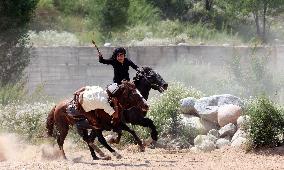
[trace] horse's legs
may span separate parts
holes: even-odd
[[[63,148],[64,141],[68,133],[69,127],[68,125],[64,124],[65,125],[61,124],[57,124],[57,126],[59,134],[57,136],[57,142],[59,146],[59,148],[64,159],[67,159]]]
[[[122,129],[123,130],[128,131],[134,138],[138,145],[139,145],[140,149],[141,152],[145,151],[145,148],[142,142],[135,132],[135,131],[129,128],[126,124],[122,123],[121,122],[120,126]]]
[[[147,127],[151,129],[151,138],[155,141],[159,140],[158,139],[158,133],[156,129],[156,127],[151,119],[147,118],[142,118],[141,121],[135,123],[135,125],[139,125],[145,127]]]
[[[89,125],[88,121],[85,119],[76,122],[76,126],[78,133],[83,139],[87,144],[91,153],[93,160],[97,160],[100,159],[100,158],[97,157],[95,151],[102,157],[101,159],[102,159],[107,160],[105,159],[110,159],[110,157],[105,155],[97,146],[93,143],[96,136],[92,133],[89,135],[88,136],[88,131],[87,129]]]
[[[123,157],[119,154],[113,149],[109,146],[104,137],[102,134],[102,130],[92,130],[92,132],[94,132],[98,138],[98,141],[114,155],[112,156],[114,156],[118,159],[119,159]]]
[[[94,160],[98,160],[99,158],[97,157],[93,148],[89,143],[91,143],[91,141],[89,139],[88,133],[87,129],[84,129],[77,127],[78,134],[80,135],[87,144],[89,148],[91,155],[93,159]]]
[[[147,127],[151,129],[151,137],[153,141],[153,144],[155,144],[158,139],[158,133],[156,129],[156,127],[151,119],[147,118],[146,118],[140,113],[139,113],[140,111],[135,108],[131,108],[133,109],[126,110],[124,111],[124,115],[126,119],[126,122],[135,125],[139,125],[145,127]]]

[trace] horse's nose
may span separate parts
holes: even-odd
[[[163,89],[166,90],[167,90],[168,86],[168,84],[166,83],[162,85]]]

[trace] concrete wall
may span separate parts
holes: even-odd
[[[56,98],[60,98],[71,95],[73,91],[84,85],[99,85],[103,87],[112,82],[113,70],[111,66],[105,65],[98,62],[98,59],[96,49],[92,47],[38,47],[31,50],[33,57],[31,64],[27,69],[28,81],[28,88],[31,92],[39,85],[43,85],[47,94]],[[155,67],[173,63],[178,60],[178,58],[183,57],[197,64],[206,64],[210,66],[225,66],[231,59],[231,57],[237,55],[242,56],[242,62],[246,63],[248,58],[244,57],[251,53],[252,49],[247,47],[235,47],[213,46],[156,46],[154,47],[149,46],[145,47],[127,47],[127,56],[138,65],[141,66],[145,65]],[[283,70],[284,62],[284,46],[279,47],[261,48],[256,49],[258,54],[268,54],[271,58],[270,63],[275,70]],[[104,57],[106,58],[110,57],[113,49],[113,47],[102,47],[100,49]],[[130,69],[131,78],[134,74],[133,69]]]

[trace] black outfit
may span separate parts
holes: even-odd
[[[119,62],[113,57],[109,59],[104,59],[103,57],[99,57],[99,62],[105,64],[112,65],[114,69],[114,75],[113,82],[116,83],[121,84],[121,81],[124,80],[124,79],[129,81],[130,80],[129,75],[129,67],[130,65],[133,69],[137,70],[139,67],[130,60],[131,59],[125,58],[125,59],[123,64]]]

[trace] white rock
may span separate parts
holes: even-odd
[[[217,129],[218,127],[214,123],[204,120],[203,120],[198,117],[196,117],[191,115],[181,114],[182,118],[181,122],[187,127],[195,131],[194,133],[197,135],[200,134],[206,134],[212,129]]]
[[[218,123],[218,108],[220,107],[216,106],[207,106],[206,110],[205,110],[201,112],[199,112],[199,116],[203,119],[214,123]]]
[[[230,123],[226,125],[219,130],[219,133],[221,138],[227,136],[228,136],[232,137],[235,133],[237,129],[235,125],[231,123]]]
[[[247,138],[240,137],[238,138],[236,138],[233,142],[232,140],[231,146],[236,147],[243,147],[245,145],[246,139]]]
[[[183,114],[197,114],[197,112],[195,108],[194,107],[196,100],[195,98],[191,97],[186,97],[188,98],[181,99],[180,102],[180,108]]]
[[[234,134],[232,138],[232,142],[238,138],[240,137],[245,138],[246,138],[247,135],[246,132],[240,129],[239,128],[235,134]]]
[[[222,138],[221,138],[217,140],[216,143],[216,147],[219,149],[225,146],[230,146],[231,144],[231,143],[228,139]]]
[[[219,134],[218,130],[214,129],[212,129],[206,134],[208,135],[212,135],[215,136],[218,140],[220,138],[220,134]]]
[[[242,108],[239,106],[231,104],[227,104],[219,107],[218,112],[218,122],[221,127],[225,126],[227,124],[231,123],[236,124],[238,119],[242,112]]]
[[[215,137],[211,135],[212,136],[203,135],[199,135],[194,139],[194,143],[195,147],[202,151],[207,152],[209,152],[215,149],[216,149],[216,145],[215,144],[216,139]]]

